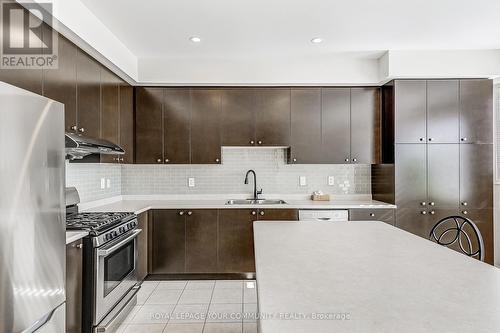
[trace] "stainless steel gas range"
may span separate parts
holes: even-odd
[[[115,332],[123,318],[128,314],[137,302],[136,295],[139,289],[136,271],[137,255],[137,236],[143,231],[137,228],[137,216],[132,213],[79,213],[77,206],[79,202],[79,197],[75,188],[66,188],[67,230],[88,230],[90,235],[84,238],[83,273],[83,308],[82,317],[84,333],[97,332]]]

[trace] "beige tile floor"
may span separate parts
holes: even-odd
[[[120,326],[119,333],[257,333],[256,315],[257,311],[256,281],[244,280],[205,280],[201,281],[144,281],[138,295],[138,303]]]

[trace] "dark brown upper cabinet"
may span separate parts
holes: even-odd
[[[174,164],[190,164],[190,126],[191,122],[190,101],[190,88],[168,88],[164,90],[163,111],[163,117],[164,125],[163,129],[164,139],[164,162]]]
[[[355,163],[372,164],[380,163],[381,157],[381,130],[380,93],[380,89],[375,87],[361,88],[351,88],[350,113],[350,154],[351,162]]]
[[[254,89],[227,88],[222,90],[222,139],[222,145],[227,146],[251,146],[255,145],[255,119],[257,110],[258,98],[258,91]]]
[[[120,82],[116,76],[107,70],[103,69],[101,72],[101,128],[100,137],[116,144],[120,143],[119,129],[120,123],[120,111],[119,106],[120,102],[119,89]],[[121,155],[101,155],[101,162],[120,162]]]
[[[290,157],[290,163],[330,163],[335,164],[358,163],[378,163],[380,159],[380,133],[381,129],[380,116],[380,88],[304,88],[302,89],[292,89],[292,139]]]
[[[208,89],[196,88],[191,90],[191,163],[196,164],[221,164],[221,92],[217,89]]]
[[[125,150],[125,154],[120,157],[120,162],[130,164],[134,162],[134,92],[133,87],[123,82],[122,82],[119,89],[120,95],[120,138],[119,145]]]
[[[44,96],[60,102],[64,104],[65,116],[65,131],[75,131],[77,128],[77,99],[76,88],[77,80],[76,73],[77,47],[63,36],[58,35],[58,67],[51,69],[48,68],[44,69]]]
[[[481,79],[460,80],[460,141],[463,143],[484,143],[489,144],[493,143],[493,85],[492,80]]]
[[[317,163],[322,160],[322,134],[321,130],[322,126],[321,107],[321,88],[291,88],[291,145],[289,158],[291,163]]]
[[[493,167],[492,163],[493,157],[493,145],[489,144],[460,144],[460,204],[462,210],[473,209],[489,209],[493,207],[493,188],[492,184],[493,178]]]
[[[99,137],[100,133],[100,118],[101,102],[100,85],[101,67],[99,63],[82,51],[78,50],[77,57],[77,121],[78,131],[90,137]]]
[[[426,125],[426,80],[396,80],[394,89],[395,107],[395,143],[425,143],[427,138]]]
[[[321,110],[322,158],[324,163],[334,163],[339,164],[351,162],[350,151],[351,140],[350,129],[350,105],[351,101],[349,88],[323,88],[321,96],[322,105]]]
[[[222,121],[223,125],[222,134],[222,144],[225,146],[288,146],[290,139],[290,88],[228,88],[222,90]]]
[[[290,88],[265,88],[263,89],[258,89],[258,106],[255,112],[255,144],[258,146],[290,146],[290,120],[291,116],[290,105]]]
[[[432,143],[459,143],[459,114],[460,110],[459,103],[459,80],[433,80],[427,82],[427,142]]]
[[[148,164],[163,163],[163,124],[164,126],[162,107],[164,90],[161,88],[154,88],[138,87],[136,91],[136,108],[135,159],[136,163],[143,164]]]

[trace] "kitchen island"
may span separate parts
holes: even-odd
[[[255,252],[259,311],[259,333],[381,332],[385,333],[414,332],[500,332],[500,271],[496,268],[383,223],[374,221],[364,222],[284,222],[260,221],[254,223]]]

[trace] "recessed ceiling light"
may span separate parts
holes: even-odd
[[[198,43],[201,42],[201,38],[196,36],[193,36],[189,38],[190,41],[194,43]]]
[[[323,39],[319,37],[316,37],[311,39],[311,43],[316,44],[322,43],[323,41]]]

